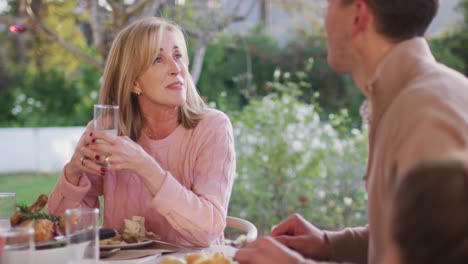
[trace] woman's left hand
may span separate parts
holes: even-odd
[[[152,157],[139,145],[126,136],[117,136],[111,135],[103,131],[94,130],[92,135],[93,139],[89,147],[90,148],[98,153],[105,153],[95,162],[103,161],[108,171],[112,172],[113,171],[128,170],[132,171],[138,175],[150,192],[154,195],[158,192],[162,185],[165,178],[166,173],[157,161]]]
[[[92,135],[93,139],[95,139],[89,146],[90,148],[98,153],[103,153],[100,158],[100,160],[96,160],[96,162],[103,161],[108,171],[118,171],[127,169],[139,173],[141,168],[152,167],[156,162],[142,147],[126,136],[117,136],[109,134],[103,131],[95,130]]]

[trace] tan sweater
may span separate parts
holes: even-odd
[[[332,246],[334,261],[347,261],[359,263],[379,263],[385,247],[383,240],[384,225],[388,212],[388,199],[407,170],[421,160],[449,151],[468,149],[468,79],[461,74],[435,61],[424,38],[415,38],[402,42],[394,47],[378,66],[376,73],[364,90],[371,103],[372,109],[372,116],[369,139],[369,156],[366,179],[368,198],[368,215],[369,225],[362,228],[352,228],[337,232],[327,232],[328,238]]]

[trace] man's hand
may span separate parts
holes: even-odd
[[[253,242],[248,244],[237,252],[234,259],[241,264],[270,264],[274,263],[289,264],[297,264],[304,263],[304,258],[297,253],[293,251],[282,245],[272,238],[270,237],[264,237],[258,239]]]
[[[306,258],[310,258],[316,260],[329,260],[331,257],[331,249],[325,236],[325,232],[319,229],[310,223],[306,221],[303,217],[298,214],[293,214],[273,229],[271,235],[277,241],[291,249],[296,251]]]

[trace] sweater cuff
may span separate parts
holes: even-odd
[[[158,211],[162,215],[166,215],[173,209],[174,205],[180,204],[178,202],[180,195],[180,191],[183,186],[172,176],[170,172],[166,171],[165,175],[164,180],[158,192],[153,199],[152,207]]]
[[[336,236],[336,232],[326,231],[324,231],[324,239],[330,250],[330,255],[328,260],[326,261],[329,261],[333,259],[336,259],[335,254],[336,256],[335,250],[335,246],[333,246],[337,243],[335,241],[337,240]]]
[[[89,191],[91,187],[91,183],[86,175],[82,175],[79,181],[79,185],[77,186],[72,184],[67,180],[65,176],[65,172],[61,175],[59,183],[62,196],[72,201],[77,203],[81,202],[86,195]]]
[[[330,248],[330,253],[331,261],[351,262],[358,263],[367,263],[368,237],[368,232],[367,228],[357,227],[359,228],[347,228],[343,230],[339,231],[325,231],[325,237],[328,241]]]

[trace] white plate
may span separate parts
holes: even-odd
[[[109,245],[99,245],[100,249],[113,249],[118,248],[125,249],[140,248],[150,244],[154,242],[151,240],[145,240],[140,242],[127,244]]]
[[[62,236],[57,236],[52,239],[44,242],[37,242],[35,245],[35,246],[37,250],[48,249],[54,248],[65,247],[67,243],[66,237]]]

